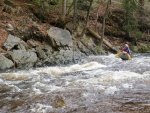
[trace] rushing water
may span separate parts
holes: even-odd
[[[114,55],[104,56],[91,56],[83,59],[81,64],[76,64],[64,67],[65,66],[50,67],[38,68],[34,70],[0,73],[0,113],[150,113],[150,54],[141,55],[136,53],[131,60],[125,61],[115,58]]]

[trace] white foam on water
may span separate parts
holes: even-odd
[[[33,87],[32,90],[35,96],[36,95],[43,94],[40,89]]]
[[[101,64],[97,62],[91,62],[89,63],[88,63],[81,65],[83,69],[82,70],[82,71],[87,70],[91,70],[103,67],[107,67],[106,66]]]
[[[145,76],[150,76],[150,71],[147,71],[142,74]]]
[[[82,68],[82,66],[78,64],[76,64],[69,67],[72,71],[80,71]]]
[[[130,84],[125,83],[127,84],[122,84],[122,87],[128,89],[132,89],[134,87],[132,86],[134,85]]]
[[[48,67],[44,68],[37,69],[39,70],[38,73],[42,72],[47,73],[51,75],[54,75],[55,76],[67,73],[72,72],[70,68],[68,67]]]
[[[134,72],[126,71],[104,71],[99,74],[102,74],[104,76],[109,76],[113,78],[115,80],[127,79],[131,79],[135,77],[136,78],[142,78],[144,77],[140,74]]]
[[[4,82],[1,78],[0,80],[0,83]]]
[[[87,70],[98,69],[96,68],[106,67],[106,66],[101,64],[97,62],[89,62],[89,63],[78,65],[80,64],[76,64],[66,67],[50,67],[42,68],[38,68],[38,71],[34,71],[35,74],[38,73],[42,72],[50,74],[50,75],[54,75],[55,76],[71,72],[82,71]]]
[[[22,91],[19,87],[15,86],[13,86],[12,92],[21,92]]]
[[[98,84],[99,83],[99,79],[97,78],[91,78],[89,79],[84,79],[86,80],[82,79],[79,79],[74,82],[75,83],[84,85],[89,84]]]
[[[116,86],[110,86],[112,87],[108,87],[105,91],[106,94],[113,94],[119,90]]]
[[[15,73],[4,73],[0,75],[0,78],[2,78],[6,80],[18,81],[27,79],[32,76],[32,74],[27,72],[17,72]]]
[[[32,112],[41,113],[47,113],[48,110],[52,109],[52,106],[48,105],[40,104],[42,103],[38,103],[34,106],[31,106],[31,110]]]
[[[44,89],[44,91],[46,91],[46,92],[51,92],[51,91],[64,91],[64,88],[60,86],[56,86],[56,85],[50,85],[49,84],[47,85],[47,84],[43,84],[43,83],[37,82],[32,86],[33,87],[33,89],[36,89],[34,90],[36,92],[37,91],[37,93],[36,94],[40,94],[41,90],[40,89]],[[38,89],[39,89],[39,90]],[[39,92],[40,91],[40,92]]]

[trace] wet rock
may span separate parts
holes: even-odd
[[[36,63],[38,58],[37,57],[36,53],[31,51],[21,50],[13,50],[11,54],[11,56],[14,61],[17,65],[18,68],[28,68],[33,67],[35,63]]]
[[[8,69],[14,66],[14,63],[9,59],[4,56],[5,55],[0,54],[0,69],[5,70],[3,69]]]

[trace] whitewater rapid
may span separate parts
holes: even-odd
[[[150,113],[150,54],[137,54],[130,60],[124,61],[114,57],[116,56],[112,54],[107,56],[90,56],[86,58],[82,59],[81,63],[65,66],[46,67],[33,69],[29,70],[23,70],[15,72],[10,72],[0,73],[0,113],[57,113],[132,113]]]

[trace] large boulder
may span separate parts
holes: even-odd
[[[17,65],[18,68],[28,68],[33,67],[35,63],[36,63],[38,58],[37,57],[36,53],[31,51],[21,50],[13,50],[11,54],[11,56],[14,61]]]
[[[3,55],[1,53],[0,56],[0,69],[5,70],[3,69],[8,69],[14,66],[14,63]]]
[[[6,41],[3,46],[5,48],[3,49],[10,50],[16,45],[19,44],[20,40],[21,39],[10,34],[9,35]]]
[[[55,27],[51,27],[48,31],[47,29],[48,38],[47,39],[51,46],[56,47],[66,47],[67,46],[68,47],[72,47],[73,45],[72,37],[69,31],[65,30]]]

